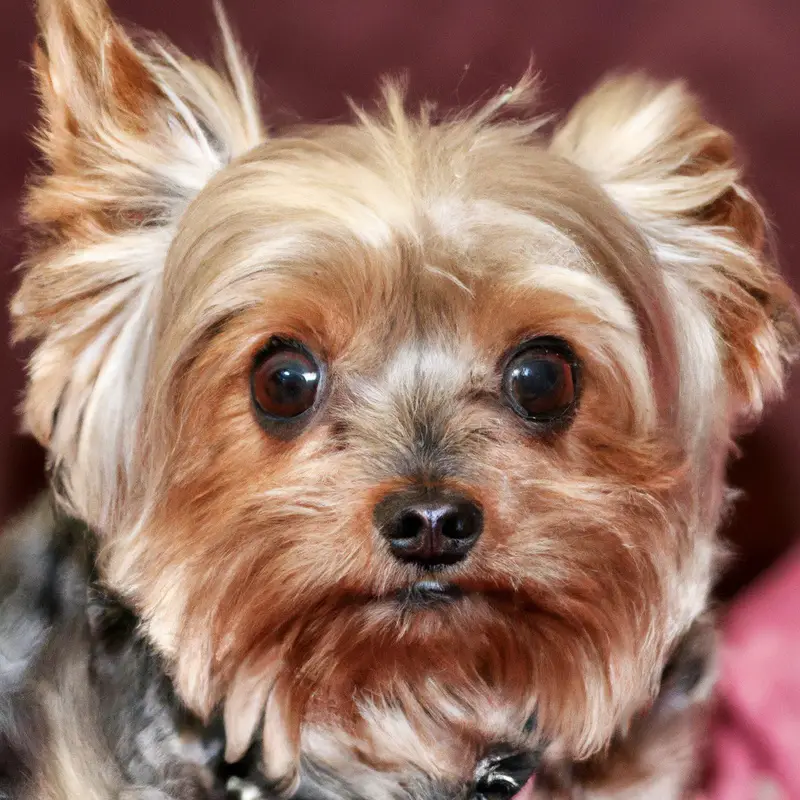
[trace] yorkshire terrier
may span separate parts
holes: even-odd
[[[534,111],[530,77],[479,107],[447,116],[426,105],[412,113],[398,84],[386,83],[377,112],[354,108],[354,121],[271,132],[262,122],[250,72],[220,11],[226,65],[220,71],[190,59],[156,37],[129,37],[101,0],[40,0],[35,69],[44,112],[38,136],[46,167],[30,187],[26,209],[33,244],[12,309],[18,338],[35,340],[24,404],[24,423],[49,452],[54,494],[64,512],[86,524],[98,538],[98,578],[140,622],[134,628],[187,712],[203,722],[221,713],[226,761],[236,763],[257,743],[260,775],[273,794],[365,798],[504,798],[577,788],[591,796],[678,797],[688,771],[666,764],[657,729],[673,724],[656,700],[665,666],[703,619],[718,558],[716,531],[729,504],[724,469],[736,434],[780,393],[799,336],[796,302],[770,261],[763,211],[742,183],[730,136],[706,120],[681,84],[658,85],[640,76],[609,78],[553,129]],[[31,797],[77,797],[63,786],[97,754],[96,735],[74,730]]]

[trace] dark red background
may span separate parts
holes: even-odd
[[[800,229],[797,224],[800,172],[800,4],[794,0],[485,0],[228,0],[227,7],[247,50],[256,57],[266,111],[315,119],[339,118],[345,111],[344,93],[368,101],[380,74],[408,69],[413,94],[431,96],[444,105],[463,104],[520,76],[532,54],[545,79],[544,105],[563,110],[610,68],[644,68],[660,77],[684,77],[705,100],[710,113],[735,133],[747,157],[755,187],[767,205],[776,226],[783,267],[796,289],[800,287]],[[741,546],[722,589],[726,592],[757,574],[800,536],[800,381],[796,375],[786,402],[772,410],[766,423],[743,443],[743,457],[732,469],[733,482],[748,493],[726,533]],[[35,154],[26,137],[35,120],[30,78],[26,65],[34,32],[32,6],[22,0],[1,0],[0,23],[0,294],[8,299],[17,280],[12,271],[20,256],[18,205],[27,166]],[[35,444],[18,434],[14,408],[21,392],[23,351],[0,348],[3,381],[0,393],[0,517],[18,510],[42,482],[42,456]],[[111,5],[125,20],[163,32],[192,55],[211,53],[214,27],[209,0],[120,0]],[[0,328],[7,341],[8,317],[3,309]]]

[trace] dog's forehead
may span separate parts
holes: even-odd
[[[200,194],[182,222],[171,262],[180,261],[183,275],[188,255],[200,253],[203,272],[225,269],[227,259],[218,257],[220,248],[236,253],[238,270],[290,271],[294,280],[328,278],[332,285],[346,281],[348,291],[385,289],[384,282],[391,282],[391,291],[424,294],[434,290],[437,276],[471,292],[479,292],[506,272],[522,269],[529,260],[578,268],[607,259],[603,249],[616,238],[601,231],[604,212],[614,220],[613,204],[576,168],[551,155],[542,147],[510,141],[484,142],[428,130],[428,137],[396,135],[380,141],[354,126],[322,127],[310,138],[294,137],[269,141],[224,169]]]
[[[279,283],[291,283],[296,291],[327,292],[333,301],[346,298],[362,309],[367,296],[385,305],[388,300],[410,301],[434,318],[453,304],[482,301],[500,286],[529,277],[531,265],[550,265],[583,272],[598,260],[596,242],[585,241],[595,221],[583,219],[584,211],[571,209],[568,192],[557,200],[547,177],[532,177],[529,185],[508,186],[501,174],[492,180],[457,179],[452,165],[432,167],[433,177],[420,169],[388,175],[386,166],[347,158],[340,153],[308,153],[298,146],[299,151],[257,154],[222,171],[200,195],[181,221],[168,261],[165,277],[167,294],[206,294],[206,302],[249,303],[255,294],[272,295]],[[450,181],[443,180],[440,172],[450,170]]]
[[[638,336],[638,295],[657,293],[652,260],[632,229],[608,198],[577,170],[538,146],[500,139],[488,141],[449,134],[403,139],[397,135],[379,141],[356,127],[343,126],[317,130],[313,136],[271,140],[222,170],[200,194],[182,219],[165,268],[161,329],[179,346],[189,347],[220,321],[245,314],[251,320],[247,336],[309,332],[332,360],[347,348],[353,365],[375,359],[376,351],[406,356],[436,349],[468,356],[472,344],[488,359],[495,359],[521,335],[572,335],[561,323],[581,317]]]

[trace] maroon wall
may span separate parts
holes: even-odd
[[[241,0],[227,0],[227,7],[248,51],[256,55],[266,108],[280,113],[292,112],[311,120],[342,116],[345,92],[362,101],[371,98],[379,74],[408,69],[413,94],[426,94],[446,105],[465,103],[518,77],[532,53],[546,80],[545,105],[558,109],[566,108],[606,70],[626,67],[643,68],[660,77],[684,77],[705,99],[711,114],[734,132],[747,156],[755,186],[771,211],[781,245],[782,263],[795,288],[800,288],[800,227],[796,223],[800,176],[800,3],[792,0],[620,0]],[[742,546],[725,584],[726,590],[753,576],[800,535],[800,381],[796,375],[787,401],[772,411],[765,425],[743,443],[744,456],[733,468],[733,480],[748,493],[727,533]],[[34,32],[30,5],[22,0],[4,0],[0,25],[0,142],[0,293],[7,299],[16,281],[12,270],[20,255],[17,209],[26,169],[34,153],[25,136],[34,122],[34,105],[26,63]],[[19,434],[13,412],[22,384],[22,351],[0,348],[4,379],[0,393],[0,517],[18,509],[42,481],[40,451]],[[161,30],[191,54],[209,53],[213,27],[210,0],[112,0],[112,7],[125,18],[141,26]],[[4,310],[0,322],[3,339],[7,339],[8,318]]]

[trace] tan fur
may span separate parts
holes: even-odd
[[[50,168],[31,191],[27,213],[39,236],[13,307],[19,337],[37,339],[24,410],[27,424],[50,451],[65,503],[103,532],[106,577],[144,614],[152,641],[170,659],[181,695],[202,714],[223,702],[237,752],[244,748],[265,706],[267,773],[292,787],[300,750],[381,774],[463,779],[489,741],[525,742],[521,726],[536,707],[543,735],[574,757],[594,754],[651,697],[669,649],[704,610],[714,567],[715,533],[725,498],[724,465],[736,427],[778,394],[797,329],[792,297],[764,253],[763,214],[740,182],[727,135],[705,122],[685,89],[634,78],[615,78],[585,98],[549,142],[530,110],[530,79],[479,109],[434,122],[428,109],[409,113],[400,90],[389,83],[377,114],[359,110],[354,124],[310,128],[267,139],[257,120],[251,81],[228,33],[229,79],[154,42],[132,43],[98,0],[41,0],[44,47],[36,61],[45,112],[40,140]],[[389,557],[372,527],[372,507],[389,489],[419,480],[468,492],[485,507],[485,532],[471,556],[450,575],[469,594],[456,605],[401,615],[385,597],[412,577]],[[569,340],[582,362],[583,392],[573,425],[551,438],[536,438],[499,401],[498,365],[515,344],[544,333]],[[254,422],[248,384],[253,354],[276,332],[303,340],[328,366],[327,396],[311,425],[294,439],[271,438]]]
[[[711,616],[706,615],[694,624],[671,658],[657,698],[652,706],[638,715],[626,729],[617,734],[607,748],[584,762],[574,763],[549,752],[537,777],[535,796],[544,800],[672,800],[693,796],[701,784],[703,773],[702,755],[707,749],[709,711],[712,704],[712,691],[717,675],[717,639]]]
[[[93,715],[94,699],[87,690],[88,680],[85,663],[67,663],[60,669],[58,679],[53,685],[42,687],[41,701],[48,731],[47,752],[40,754],[41,773],[35,777],[35,786],[30,795],[40,800],[107,800],[118,797],[124,782],[102,735],[100,725]],[[62,651],[59,655],[68,659],[72,656]]]

